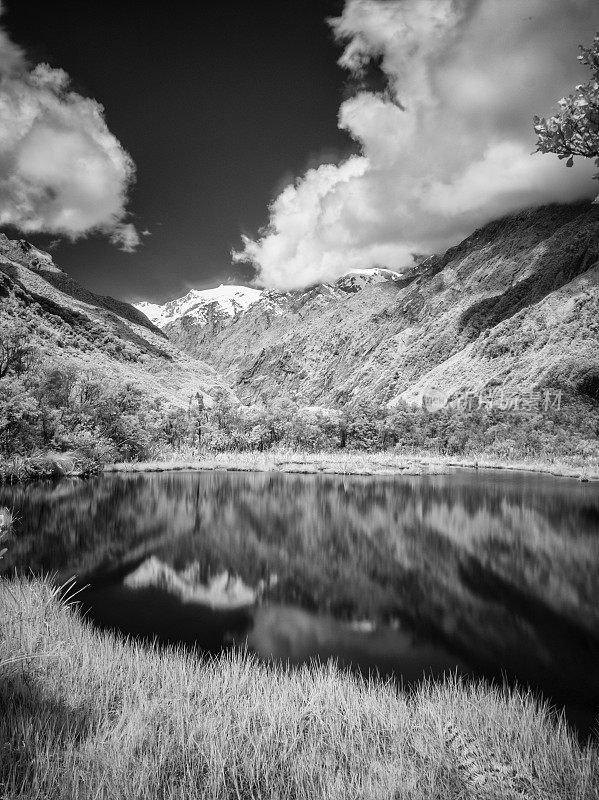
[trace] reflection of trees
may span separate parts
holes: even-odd
[[[186,510],[181,504],[178,492],[172,492],[167,485],[156,492],[146,485],[144,479],[136,476],[125,481],[100,478],[87,481],[62,481],[57,484],[41,483],[23,487],[0,487],[0,497],[16,511],[17,523],[5,569],[29,568],[36,573],[57,571],[60,577],[75,573],[81,575],[103,564],[115,564],[136,547],[143,547],[163,536],[171,537]],[[174,518],[171,512],[176,506],[177,510]]]
[[[523,653],[529,658],[524,673],[558,683],[567,678],[573,686],[593,682],[597,664],[593,652],[599,637],[599,611],[594,604],[599,588],[599,496],[595,487],[544,478],[463,474],[395,479],[218,472],[213,473],[106,476],[96,480],[0,490],[0,505],[15,506],[20,519],[5,567],[22,566],[80,574],[122,565],[152,554],[178,571],[197,561],[201,581],[227,569],[252,587],[276,573],[279,582],[268,591],[270,599],[333,613],[343,618],[397,619],[432,640],[440,641],[472,663],[522,672]]]

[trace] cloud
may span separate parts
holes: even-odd
[[[389,85],[386,93],[361,91],[340,105],[338,124],[360,145],[361,153],[337,165],[327,164],[311,169],[283,190],[269,208],[269,223],[256,239],[243,238],[243,248],[233,259],[252,262],[258,270],[258,280],[266,285],[286,289],[333,279],[350,269],[382,265],[399,270],[413,262],[412,253],[441,252],[493,218],[536,204],[571,201],[594,196],[593,164],[579,158],[571,170],[551,155],[531,154],[536,147],[531,115],[550,113],[557,100],[586,78],[577,58],[578,44],[588,42],[599,25],[599,7],[596,0],[347,0],[341,17],[329,21],[337,40],[346,46],[338,63],[357,77],[372,62],[379,63]]]
[[[111,243],[117,246],[122,251],[128,253],[134,252],[141,243],[140,235],[133,224],[129,223],[118,223],[110,236]]]
[[[74,240],[94,231],[104,232],[130,253],[136,246],[133,224],[125,223],[127,194],[135,173],[133,161],[106,125],[102,105],[69,90],[69,77],[64,71],[40,64],[31,69],[22,51],[12,43],[4,31],[0,29],[0,225],[12,225],[27,233],[47,232],[60,234]]]

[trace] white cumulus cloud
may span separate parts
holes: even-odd
[[[341,105],[338,125],[360,144],[361,153],[338,165],[326,164],[311,170],[283,190],[270,206],[268,224],[255,241],[246,237],[235,259],[249,261],[258,269],[258,280],[266,285],[286,289],[333,279],[350,269],[381,265],[400,270],[412,262],[412,254],[442,251],[495,217],[533,205],[593,197],[593,164],[580,158],[570,170],[554,156],[531,153],[535,148],[532,114],[549,114],[558,99],[587,77],[576,58],[579,43],[590,42],[599,25],[598,0],[347,0],[341,17],[329,21],[338,41],[346,45],[338,63],[355,75],[376,58],[390,85],[387,94],[360,91]]]
[[[135,174],[134,162],[105,124],[102,105],[69,90],[69,79],[65,71],[40,64],[31,69],[21,50],[12,43],[5,31],[0,30],[0,225],[12,225],[27,233],[47,232],[61,234],[73,240],[93,231],[104,232],[125,251],[130,252],[140,243],[133,224],[125,222],[127,193]]]

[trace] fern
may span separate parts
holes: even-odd
[[[501,797],[526,798],[531,796],[532,784],[531,777],[520,772],[513,767],[499,760],[494,752],[485,753],[475,739],[452,723],[448,723],[444,729],[444,741],[446,749],[451,753],[453,760],[469,794],[477,798],[497,797],[499,792]]]

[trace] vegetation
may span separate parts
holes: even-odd
[[[587,48],[581,47],[581,54],[577,58],[591,69],[592,77],[588,82],[577,86],[575,92],[559,101],[560,111],[548,119],[534,116],[534,128],[538,136],[537,151],[545,153],[556,153],[560,159],[567,159],[566,166],[572,167],[575,155],[595,159],[599,168],[599,34],[597,34],[591,47]],[[599,180],[599,171],[594,177]]]
[[[184,413],[159,399],[153,400],[136,384],[122,380],[101,370],[81,370],[67,360],[42,359],[36,348],[29,345],[30,332],[26,323],[16,316],[0,327],[0,479],[13,480],[73,474],[88,474],[98,470],[100,464],[118,459],[133,459],[153,456],[157,448],[176,447],[179,427],[178,418]]]
[[[469,409],[452,404],[434,412],[404,403],[392,408],[375,402],[352,400],[337,408],[303,405],[283,396],[261,404],[248,406],[237,403],[226,391],[215,389],[213,407],[206,406],[199,392],[190,398],[186,409],[178,408],[160,398],[149,399],[141,387],[98,370],[79,370],[68,361],[43,360],[29,344],[27,326],[17,319],[0,329],[0,479],[16,480],[74,474],[92,474],[104,463],[161,459],[178,454],[192,456],[230,452],[264,452],[283,449],[311,452],[354,451],[368,452],[395,451],[404,454],[423,451],[436,456],[510,462],[540,460],[551,463],[576,459],[591,463],[599,461],[599,408],[594,397],[565,391],[560,407],[538,405],[524,408],[489,402],[489,398],[471,398]]]
[[[206,413],[201,436],[195,444],[204,452],[267,450],[280,447],[311,452],[343,450],[374,452],[389,450],[411,453],[425,450],[430,454],[449,456],[465,456],[479,454],[510,460],[537,458],[553,460],[557,457],[579,456],[590,460],[599,458],[599,410],[592,403],[578,403],[569,407],[531,413],[482,407],[466,411],[450,406],[433,413],[423,408],[402,404],[394,408],[366,402],[353,402],[340,409],[300,406],[288,400],[277,399],[270,405],[249,407],[231,404],[226,398],[221,398],[214,408]]]
[[[492,469],[544,473],[562,477],[575,477],[582,481],[599,480],[599,458],[588,458],[582,455],[539,457],[532,456],[519,459],[496,457],[481,452],[450,456],[419,448],[409,450],[365,451],[346,450],[326,451],[311,451],[277,446],[265,451],[229,451],[200,453],[183,451],[166,453],[158,460],[117,462],[104,467],[104,472],[138,473],[149,472],[214,470],[241,471],[274,471],[292,473],[331,473],[351,475],[380,475],[401,473],[406,475],[441,474],[449,472],[451,468]]]
[[[96,632],[71,609],[60,603],[47,582],[1,581],[0,600],[3,610],[3,636],[1,640],[0,733],[3,749],[0,764],[0,795],[7,800],[52,798],[58,800],[83,797],[156,798],[399,798],[541,798],[585,800],[599,791],[598,753],[593,745],[579,746],[563,723],[529,695],[449,679],[438,685],[426,683],[408,694],[374,680],[366,681],[341,672],[331,665],[295,669],[259,663],[246,654],[227,654],[209,661],[181,651],[161,650]]]

